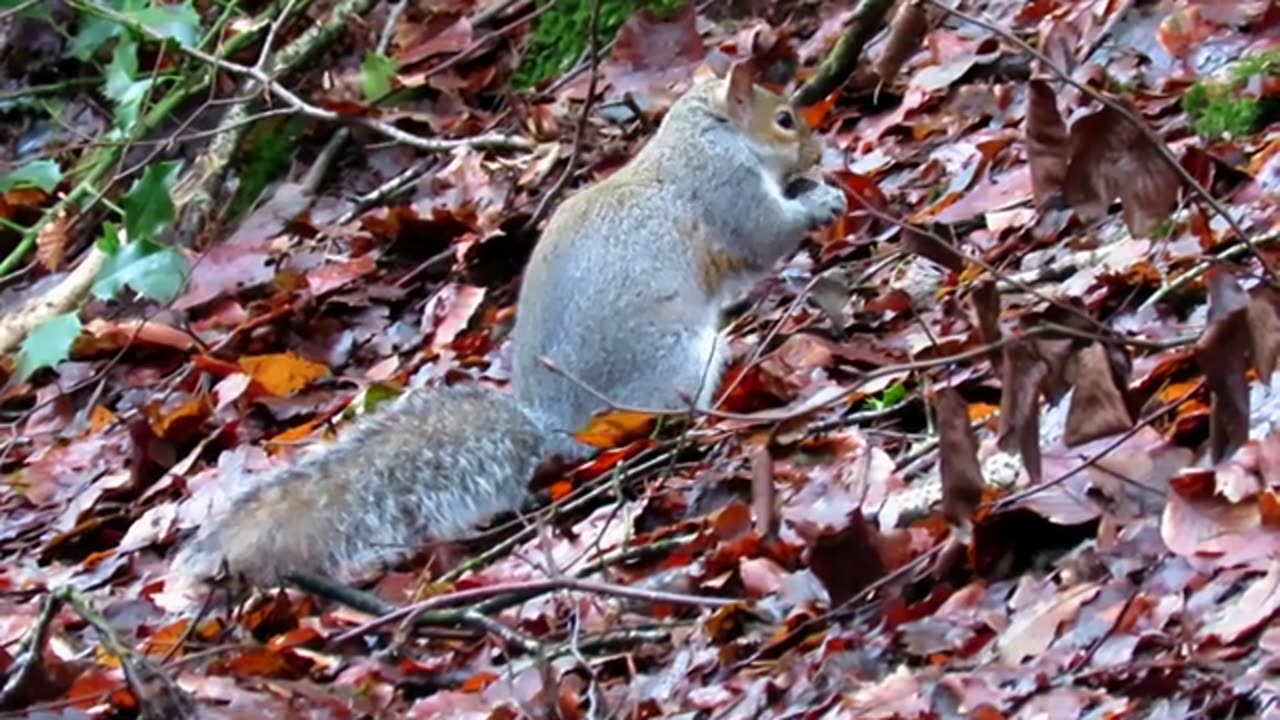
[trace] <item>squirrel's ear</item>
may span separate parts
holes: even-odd
[[[727,77],[725,87],[725,106],[732,119],[740,123],[745,123],[749,121],[754,97],[754,72],[750,64],[744,60],[732,64]]]

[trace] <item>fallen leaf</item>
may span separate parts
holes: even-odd
[[[1064,431],[1064,442],[1069,448],[1098,438],[1123,432],[1134,425],[1126,405],[1122,389],[1117,387],[1106,350],[1101,343],[1094,342],[1075,353],[1075,383]]]
[[[981,499],[985,485],[977,455],[977,442],[970,424],[965,402],[954,388],[943,388],[936,393],[934,404],[940,438],[939,445],[939,458],[943,490],[943,503],[944,515],[954,526],[965,527],[970,523]]]

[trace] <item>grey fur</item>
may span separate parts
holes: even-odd
[[[603,403],[578,381],[622,405],[680,409],[687,395],[706,405],[728,359],[719,332],[720,314],[777,261],[797,248],[806,230],[831,221],[846,208],[843,192],[821,183],[796,197],[785,197],[781,185],[815,163],[817,144],[807,135],[785,143],[762,142],[723,111],[726,81],[701,83],[674,104],[653,137],[632,161],[605,180],[567,199],[551,218],[525,272],[514,333],[514,397],[472,387],[411,392],[391,407],[359,422],[341,440],[270,476],[237,499],[184,549],[175,563],[193,577],[214,575],[224,558],[232,571],[256,584],[272,583],[293,570],[319,571],[345,578],[407,555],[426,537],[454,538],[490,514],[519,507],[536,466],[551,453],[573,459],[590,453],[569,434],[584,427]],[[540,358],[546,355],[578,380],[574,382],[545,367]],[[757,96],[771,117],[778,98]]]

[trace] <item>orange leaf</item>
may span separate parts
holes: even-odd
[[[618,447],[630,441],[644,437],[651,433],[656,422],[656,416],[650,414],[621,410],[615,410],[594,416],[584,429],[573,435],[579,441],[600,449],[610,449]]]
[[[303,359],[292,352],[243,357],[239,361],[239,366],[267,391],[275,396],[288,396],[300,390],[316,379],[327,377],[331,374],[326,366]]]
[[[491,684],[498,679],[498,675],[494,673],[485,673],[481,672],[474,675],[468,678],[461,684],[460,689],[464,692],[479,692]]]

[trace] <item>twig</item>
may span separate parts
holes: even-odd
[[[12,665],[6,671],[7,679],[0,691],[0,709],[7,709],[28,704],[30,694],[37,689],[32,687],[44,680],[46,673],[43,663],[43,655],[51,624],[61,604],[50,595],[45,601],[32,627],[24,638],[21,651],[17,654]]]
[[[356,638],[395,622],[410,623],[419,614],[429,610],[456,605],[473,603],[480,600],[510,594],[529,596],[557,590],[572,590],[623,597],[653,602],[711,607],[718,607],[739,601],[731,598],[692,595],[635,588],[621,585],[585,580],[569,577],[560,577],[517,583],[502,583],[463,590],[436,596],[398,609],[394,612],[380,617],[336,637],[333,641],[340,643]]]
[[[98,273],[105,264],[107,257],[95,243],[76,268],[65,276],[58,284],[45,293],[30,300],[18,311],[0,318],[0,354],[7,354],[13,351],[34,328],[53,317],[71,311],[89,291]]]
[[[253,80],[268,92],[303,115],[318,120],[357,125],[409,146],[429,152],[446,152],[462,147],[482,149],[531,149],[533,144],[524,138],[497,133],[488,133],[461,139],[428,139],[405,131],[389,123],[372,118],[347,116],[313,105],[282,85],[260,68],[247,66],[220,58],[193,47],[178,45],[179,51],[207,64]],[[163,40],[161,36],[126,15],[88,0],[77,0],[77,2],[95,13],[119,23],[153,40]]]
[[[1103,448],[1082,461],[1070,470],[1057,477],[1003,497],[990,504],[989,512],[993,513],[1008,509],[1026,499],[1050,488],[1061,484],[1094,465],[1167,412],[1176,408],[1204,387],[1206,381],[1202,379],[1176,399],[1165,404],[1135,423],[1133,427],[1118,436]]]
[[[1163,140],[1149,128],[1124,105],[1073,77],[1070,73],[1055,65],[1048,57],[1014,34],[990,22],[963,11],[953,8],[940,0],[927,0],[930,4],[962,20],[993,33],[1014,44],[1037,59],[1064,82],[1121,116],[1140,133],[1191,190],[1231,227],[1241,241],[1245,243],[1258,261],[1264,273],[1273,286],[1280,285],[1280,280],[1267,263],[1253,239],[1238,222],[1196,179],[1172,154]]]
[[[821,62],[813,76],[794,93],[793,100],[798,106],[811,106],[826,97],[849,78],[864,47],[884,24],[884,19],[896,0],[862,0],[850,18],[848,24],[833,48]]]
[[[1188,270],[1166,284],[1154,293],[1139,306],[1140,310],[1153,306],[1171,293],[1183,287],[1202,274],[1215,264],[1245,253],[1253,249],[1248,244],[1238,241],[1228,247],[1212,255],[1209,260],[1201,260]],[[1271,244],[1280,239],[1280,232],[1271,232],[1256,239],[1254,245],[1259,247]]]
[[[572,148],[563,172],[554,185],[544,194],[535,211],[525,225],[525,229],[535,229],[547,215],[550,207],[566,186],[576,169],[588,121],[596,95],[599,72],[599,20],[602,0],[593,0],[589,25],[589,40],[590,74],[586,94],[575,129]]]

